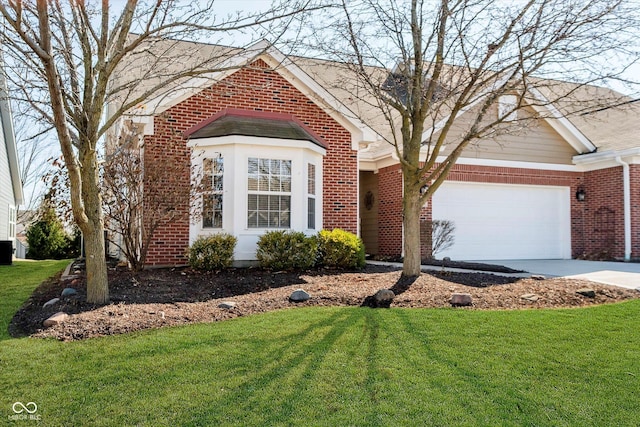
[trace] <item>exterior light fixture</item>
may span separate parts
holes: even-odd
[[[576,191],[576,199],[581,202],[583,202],[585,201],[586,193],[584,189],[580,188]]]

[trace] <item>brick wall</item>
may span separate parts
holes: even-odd
[[[624,216],[623,177],[622,166],[587,172],[584,176],[584,187],[586,194],[583,210],[584,252],[576,255],[594,259],[619,258],[624,258]]]
[[[357,206],[357,187],[358,177],[357,152],[351,149],[351,137],[348,131],[341,126],[312,101],[306,97],[275,71],[270,70],[267,64],[259,59],[249,67],[239,70],[224,80],[176,105],[155,118],[154,135],[145,137],[145,168],[152,168],[159,163],[161,158],[181,166],[180,171],[162,179],[155,179],[145,184],[146,188],[178,188],[185,193],[184,203],[174,207],[177,219],[159,229],[149,250],[147,265],[176,265],[185,263],[184,254],[188,246],[189,227],[188,212],[188,194],[190,183],[190,153],[183,136],[183,132],[225,108],[232,108],[293,114],[324,139],[328,146],[323,166],[324,182],[323,192],[324,206],[324,228],[330,229],[339,227],[352,232],[357,232],[358,217]]]
[[[569,186],[570,193],[572,258],[622,258],[624,254],[624,219],[622,166],[583,173],[575,172],[540,170],[520,168],[492,167],[467,165],[455,165],[447,179],[453,181],[531,185]],[[394,166],[380,170],[380,255],[396,256],[401,254],[402,222],[402,206],[401,202],[402,182],[399,166]],[[632,257],[640,257],[640,166],[631,165],[632,220]],[[421,251],[424,257],[430,253],[426,226],[421,232]],[[421,221],[431,221],[431,202],[421,210]],[[575,194],[579,188],[585,189],[586,200],[582,202],[577,201]]]
[[[378,214],[379,221],[378,236],[378,254],[385,256],[400,256],[402,253],[402,209],[402,175],[399,164],[389,167],[380,169],[378,173],[378,191],[379,195]]]

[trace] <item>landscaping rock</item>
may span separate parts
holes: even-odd
[[[236,306],[236,302],[230,301],[223,301],[225,302],[221,302],[218,306],[219,308],[226,309],[230,310],[235,308]]]
[[[309,300],[311,297],[308,293],[301,289],[299,289],[292,292],[293,293],[289,296],[289,300],[292,302],[303,302]]]
[[[376,307],[385,308],[389,308],[395,296],[394,292],[388,289],[380,289],[374,295],[374,299]]]
[[[54,326],[63,322],[69,317],[66,313],[62,312],[58,312],[51,316],[43,322],[43,326],[45,327],[49,327]]]
[[[534,280],[546,280],[546,277],[543,275],[531,275],[531,277],[530,278]]]
[[[450,304],[453,306],[471,306],[472,304],[472,297],[470,294],[466,293],[454,293],[451,295]]]
[[[54,298],[46,302],[43,306],[43,308],[45,308],[53,305],[60,301],[60,298]]]
[[[534,294],[525,294],[520,296],[520,298],[527,301],[534,302],[538,301],[540,297],[538,295]]]
[[[72,288],[68,287],[70,288],[64,288],[61,294],[61,297],[65,297],[70,296],[78,294],[77,293],[76,289]]]
[[[576,289],[576,293],[589,298],[595,298],[596,294],[596,293],[593,289],[587,288],[582,288],[577,290]]]

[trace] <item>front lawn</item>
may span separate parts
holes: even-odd
[[[61,271],[69,264],[70,260],[47,260],[43,261],[14,261],[12,265],[0,265],[0,341],[9,338],[8,329],[8,325],[16,310],[25,302],[36,287],[47,278]]]
[[[35,402],[42,425],[169,425],[328,425],[493,425],[617,425],[636,425],[640,415],[640,354],[637,350],[640,339],[640,301],[588,308],[556,310],[487,311],[432,309],[303,308],[256,315],[213,324],[192,325],[68,343],[28,338],[3,340],[0,345],[0,416],[12,425],[30,425],[11,419],[13,402]],[[0,286],[0,300],[5,299],[7,286]],[[9,315],[5,304],[0,315],[4,321]],[[20,304],[14,299],[14,312]]]

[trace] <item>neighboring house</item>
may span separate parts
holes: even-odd
[[[149,265],[184,265],[186,249],[197,236],[225,232],[238,236],[235,260],[254,260],[257,238],[269,229],[292,229],[310,233],[338,227],[361,235],[369,255],[397,256],[402,254],[402,178],[395,150],[382,139],[389,136],[388,126],[375,111],[353,101],[348,84],[334,84],[344,77],[332,61],[287,57],[273,47],[261,46],[266,49],[257,58],[243,50],[226,62],[225,72],[213,73],[215,82],[197,78],[144,103],[123,119],[140,125],[144,146],[144,165],[148,170],[163,161],[180,167],[181,172],[145,184],[145,190],[179,189],[186,195],[172,222],[158,229],[146,259]],[[479,141],[467,147],[446,181],[423,210],[423,220],[442,219],[455,221],[455,246],[439,255],[459,259],[536,259],[584,257],[640,258],[640,142],[636,134],[639,106],[627,98],[624,108],[606,109],[587,115],[564,118],[556,107],[530,107],[517,114],[537,114],[543,110],[547,118],[518,133]],[[582,96],[620,95],[599,87]],[[188,195],[195,182],[198,189],[195,207]],[[500,114],[498,105],[491,114]]]
[[[0,63],[0,241],[12,241],[13,248],[15,249],[17,210],[22,201],[23,196],[19,170],[17,149],[12,120],[5,77],[1,70],[1,61]]]

